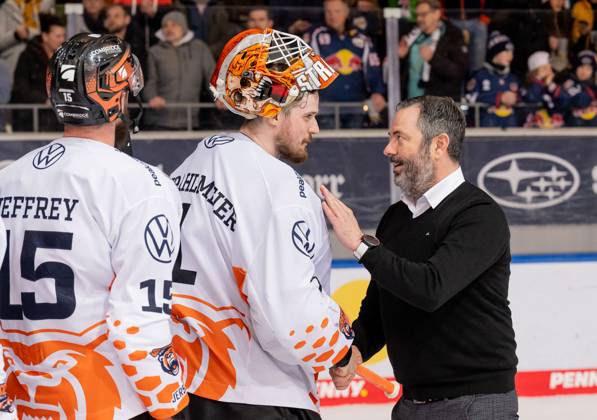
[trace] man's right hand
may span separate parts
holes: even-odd
[[[360,352],[357,347],[353,345],[352,348],[352,354],[350,359],[347,365],[342,367],[333,367],[329,369],[329,372],[336,389],[341,390],[347,389],[356,374],[356,370],[358,366],[363,363],[362,356]]]
[[[15,33],[17,37],[21,40],[27,40],[29,35],[29,33],[28,28],[24,25],[20,25],[15,29]]]
[[[148,101],[148,104],[150,108],[155,108],[157,109],[165,107],[166,101],[163,97],[159,96],[156,96]]]
[[[404,58],[408,54],[409,48],[407,43],[405,39],[403,38],[399,43],[398,50],[399,58]]]
[[[501,95],[500,99],[503,104],[507,106],[512,106],[516,104],[518,97],[516,93],[511,91],[506,91]]]

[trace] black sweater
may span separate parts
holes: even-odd
[[[371,274],[372,278],[358,318],[353,325],[356,334],[355,343],[366,361],[386,344],[396,378],[404,387],[405,397],[415,399],[446,398],[464,395],[508,392],[513,390],[517,362],[514,335],[507,296],[510,270],[509,230],[503,211],[489,196],[466,181],[434,208],[414,219],[404,203],[399,202],[391,206],[380,221],[377,234],[383,245],[365,252],[362,262]]]

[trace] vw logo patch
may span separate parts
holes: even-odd
[[[576,168],[566,160],[554,155],[534,152],[524,152],[505,155],[489,162],[480,171],[477,181],[479,187],[486,191],[500,205],[512,208],[530,210],[550,207],[565,202],[575,194],[580,185],[580,177]]]
[[[33,166],[37,169],[45,169],[53,165],[63,156],[65,152],[65,148],[62,144],[58,143],[53,143],[41,149],[34,157],[33,160]]]
[[[214,135],[205,140],[204,141],[205,147],[210,149],[216,146],[226,144],[231,142],[234,141],[234,138],[230,136],[216,135]]]
[[[292,231],[292,240],[294,245],[299,252],[308,257],[312,259],[314,255],[315,244],[311,241],[311,231],[306,222],[304,221],[299,221],[294,224]]]
[[[170,263],[175,250],[174,238],[173,233],[168,220],[164,214],[153,217],[145,227],[145,243],[148,251],[155,260],[162,263]]]

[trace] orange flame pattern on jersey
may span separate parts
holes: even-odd
[[[237,350],[224,330],[232,325],[248,332],[248,328],[242,319],[238,317],[230,317],[219,321],[215,321],[205,314],[181,304],[175,304],[172,308],[172,315],[175,323],[183,323],[182,318],[190,318],[198,322],[202,326],[202,331],[195,331],[201,338],[190,342],[175,334],[172,342],[175,351],[184,362],[186,375],[185,386],[194,394],[213,400],[219,400],[226,392],[228,388],[236,386],[236,371],[229,350]],[[203,380],[196,390],[190,389],[192,381],[202,368],[203,351],[202,340],[208,348],[207,366]],[[196,302],[203,303],[200,299],[191,299]]]
[[[20,359],[22,366],[28,366],[29,370],[17,370],[11,369],[7,378],[7,393],[15,402],[19,418],[25,415],[35,418],[44,418],[75,420],[83,409],[88,413],[94,413],[93,419],[114,419],[115,410],[122,407],[118,389],[107,369],[112,363],[94,350],[107,339],[107,334],[103,334],[87,345],[81,345],[60,341],[47,341],[29,345],[0,339],[1,345],[11,348],[14,355]],[[57,369],[62,368],[60,377],[51,371],[41,370],[39,366],[52,362],[51,367]],[[10,368],[15,366],[14,359],[5,353],[5,361]],[[35,389],[29,389],[28,380],[35,376]],[[68,375],[64,374],[64,366],[68,367]]]

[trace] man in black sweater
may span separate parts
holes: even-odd
[[[379,224],[376,237],[363,234],[351,210],[323,187],[324,210],[342,244],[351,251],[373,276],[357,320],[352,324],[356,335],[352,352],[360,353],[365,361],[386,345],[396,378],[403,386],[403,396],[392,412],[392,420],[445,419],[498,420],[518,418],[514,380],[517,362],[511,316],[507,297],[510,269],[509,230],[503,211],[487,194],[465,181],[459,163],[465,127],[464,116],[452,100],[444,97],[422,96],[400,103],[392,123],[389,142],[384,151],[394,166],[395,182],[403,191],[403,198],[389,208]],[[330,372],[337,387],[347,387],[357,367],[350,363],[342,368],[333,368]]]

